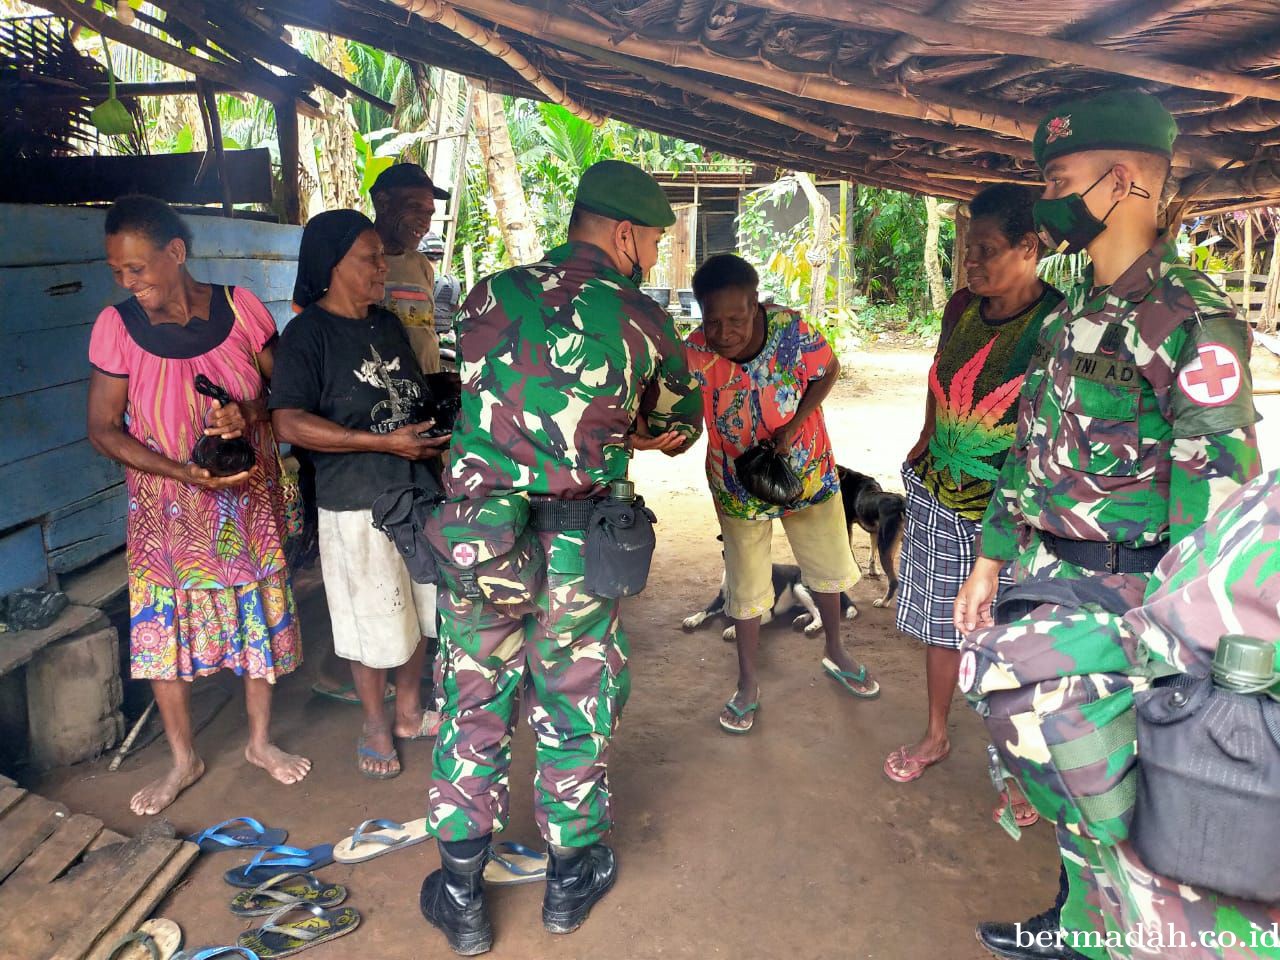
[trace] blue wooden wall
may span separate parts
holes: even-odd
[[[103,257],[103,210],[0,204],[0,424],[0,596],[23,586],[40,586],[123,545],[124,491],[122,469],[95,452],[86,438],[85,411],[89,370],[87,354],[91,326],[100,309],[126,296],[113,282]],[[245,286],[265,301],[281,328],[288,321],[301,228],[200,215],[187,218],[194,235],[190,271],[199,280]]]

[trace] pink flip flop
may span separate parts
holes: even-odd
[[[893,782],[905,784],[919,779],[928,767],[944,760],[949,756],[950,747],[938,757],[928,760],[908,754],[908,747],[904,744],[886,758],[883,768],[884,775]],[[894,769],[895,765],[901,767],[907,767],[906,772],[900,773]]]

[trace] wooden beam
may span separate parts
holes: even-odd
[[[963,128],[952,128],[940,124],[890,116],[850,107],[829,105],[824,109],[833,117],[858,126],[876,129],[947,145],[960,146],[1029,161],[1034,159],[1032,147],[1027,141],[985,135]]]
[[[1032,186],[1041,186],[1043,182],[1037,173],[1027,174],[976,165],[915,152],[891,151],[882,151],[870,155],[872,160],[902,167],[908,170],[932,171],[941,174],[963,178],[971,182],[982,182],[987,183],[1006,182]]]
[[[6,162],[6,176],[0,179],[0,203],[62,204],[113,201],[122,194],[144,192],[173,203],[208,204],[223,203],[224,196],[217,179],[208,177],[197,179],[204,153],[185,153],[148,156],[79,156],[24,160],[9,158]],[[225,170],[233,203],[270,203],[272,199],[270,153],[264,148],[225,152]]]
[[[590,45],[610,47],[628,55],[674,67],[685,67],[734,78],[821,102],[842,104],[896,116],[939,120],[1030,140],[1034,135],[1036,118],[1033,111],[1019,105],[977,101],[966,97],[958,98],[932,89],[930,97],[947,97],[949,104],[927,102],[921,96],[853,86],[814,74],[796,74],[763,64],[726,58],[688,44],[665,44],[634,36],[618,37],[601,27],[539,9],[507,3],[503,0],[458,0],[457,5],[504,27],[528,34],[531,38],[553,42],[558,36]]]
[[[296,102],[289,98],[275,103],[275,111],[278,143],[281,161],[282,202],[285,223],[302,224],[301,208],[299,124]]]
[[[916,38],[898,35],[869,58],[868,62],[875,73],[886,73],[899,67],[922,50],[923,46]],[[968,5],[967,0],[939,0],[930,11],[931,16],[946,20],[964,13]],[[837,5],[826,0],[818,0],[815,15],[830,19],[834,19],[823,12]],[[814,6],[809,6],[806,11],[815,10]]]
[[[720,103],[808,134],[829,143],[837,142],[838,134],[830,129],[805,120],[754,99],[735,96],[717,89],[713,86],[694,79],[689,75],[667,70],[599,48],[564,38],[553,41],[556,45],[597,61],[623,69],[640,77],[657,81],[678,89],[693,93],[709,101]]]
[[[1280,197],[1280,160],[1267,158],[1244,167],[1215,173],[1189,177],[1183,180],[1178,191],[1179,196],[1188,197],[1196,204],[1206,204],[1211,201],[1228,201],[1259,197]]]
[[[1201,69],[1135,54],[1041,36],[968,25],[919,15],[882,3],[870,4],[857,0],[828,1],[806,4],[805,15],[815,15],[815,7],[823,11],[820,15],[842,25],[903,33],[946,48],[945,53],[973,51],[1007,55],[1033,50],[1043,59],[1180,87],[1220,93],[1225,92],[1280,102],[1280,82],[1209,69]],[[753,5],[781,13],[794,12],[795,0],[749,0]]]

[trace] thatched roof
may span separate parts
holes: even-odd
[[[486,79],[499,91],[542,98],[558,93],[579,108],[685,138],[761,164],[964,199],[991,180],[1037,181],[1029,144],[1038,115],[1058,99],[1122,85],[1152,91],[1177,115],[1181,128],[1174,173],[1195,208],[1220,208],[1280,197],[1280,5],[1274,0],[821,0],[458,0],[450,6],[436,0],[156,0],[181,26],[182,39],[208,38],[204,55],[225,61],[209,68],[215,81],[237,72],[247,89],[283,85],[255,63],[278,64],[311,84],[338,85],[280,49],[278,26],[296,25],[348,36],[406,57]],[[88,5],[77,0],[38,0],[53,11],[91,22]],[[459,19],[492,33],[485,49],[455,33]],[[486,51],[500,47],[514,55],[500,58]]]

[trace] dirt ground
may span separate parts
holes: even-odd
[[[973,926],[984,918],[1025,918],[1051,902],[1057,871],[1051,827],[1039,824],[1014,844],[989,818],[995,796],[986,774],[984,730],[959,697],[951,721],[952,757],[909,786],[891,784],[880,772],[886,753],[923,730],[923,651],[893,629],[893,610],[872,607],[884,581],[864,579],[854,590],[861,616],[842,627],[847,644],[882,680],[880,700],[854,701],[820,672],[821,642],[779,625],[764,630],[761,714],[750,737],[729,737],[715,721],[736,677],[734,649],[721,640],[718,622],[686,635],[679,622],[715,595],[721,560],[699,450],[673,461],[654,453],[639,455],[632,472],[659,517],[659,547],[649,588],[623,608],[632,647],[633,693],[610,757],[620,881],[581,930],[569,937],[552,937],[540,927],[541,884],[491,890],[496,958],[622,960],[675,957],[975,960],[988,956],[974,941]],[[357,710],[312,696],[309,688],[330,630],[322,590],[314,570],[297,582],[309,662],[279,685],[274,729],[277,742],[316,761],[310,777],[293,788],[277,784],[244,761],[241,694],[197,738],[209,772],[165,813],[184,834],[242,814],[288,829],[294,846],[336,841],[367,817],[409,819],[423,815],[431,744],[402,745],[403,775],[379,783],[357,776],[352,756],[359,720]],[[879,348],[853,357],[826,410],[838,460],[900,491],[897,465],[919,432],[929,354],[919,349]],[[453,955],[416,909],[420,881],[439,862],[430,842],[358,866],[324,868],[323,877],[346,885],[363,921],[358,932],[308,952],[307,957],[425,960]],[[166,752],[155,745],[111,775],[103,761],[58,771],[31,786],[126,833],[143,826],[126,808],[130,794],[162,770]],[[247,858],[221,852],[202,857],[157,913],[179,921],[193,946],[231,943],[248,924],[231,917],[223,871]],[[523,727],[516,740],[509,839],[537,842],[531,809],[531,738]],[[1280,455],[1280,401],[1261,398],[1268,466]],[[775,558],[790,558],[783,537],[776,538]],[[855,552],[865,569],[867,543],[861,536]],[[237,685],[230,676],[204,681]]]

